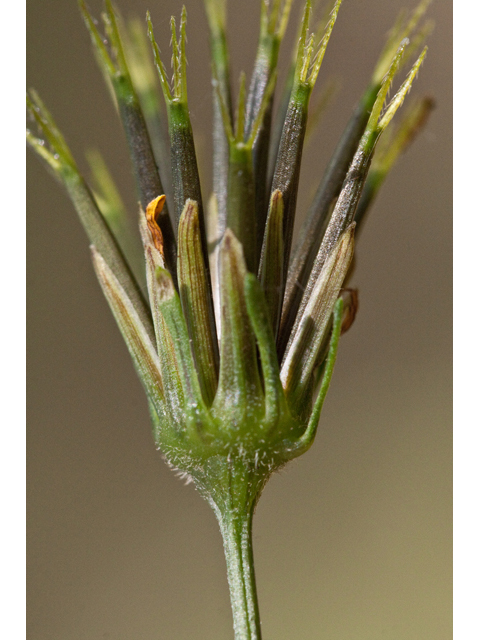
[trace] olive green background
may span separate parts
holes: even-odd
[[[425,131],[388,179],[357,246],[357,267],[353,282],[361,293],[357,321],[341,342],[338,361],[314,448],[269,481],[259,505],[254,526],[254,545],[264,640],[448,640],[451,636],[451,345],[451,26],[451,3],[437,1],[429,11],[437,25],[414,92],[434,94],[438,104]],[[29,152],[28,230],[29,422],[29,637],[33,640],[223,640],[233,637],[222,546],[214,515],[192,487],[176,478],[153,447],[146,402],[125,348],[92,271],[86,239],[67,196]],[[134,217],[136,206],[123,134],[94,59],[74,0],[28,0],[28,84],[36,87],[54,114],[83,170],[83,150],[96,145],[105,154]],[[344,0],[318,83],[334,76],[342,79],[341,90],[306,151],[299,209],[301,213],[373,67],[386,33],[403,4],[402,0]],[[211,95],[206,27],[201,0],[188,0],[189,98],[206,193],[209,189]],[[251,69],[258,32],[259,0],[230,3],[230,29],[234,75]],[[125,15],[143,15],[149,7],[162,53],[168,64],[169,16],[181,12],[178,0],[117,0]],[[100,1],[90,0],[90,7],[99,15]]]

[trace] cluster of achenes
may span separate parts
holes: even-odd
[[[368,86],[352,116],[319,185],[302,227],[296,248],[291,252],[300,167],[310,99],[342,0],[331,3],[316,28],[309,32],[312,9],[310,0],[306,2],[291,68],[275,113],[273,108],[279,47],[287,26],[292,0],[262,0],[259,44],[249,89],[242,73],[235,112],[232,105],[225,27],[225,0],[206,0],[212,55],[214,121],[213,126],[213,193],[206,204],[202,196],[187,99],[185,36],[186,12],[182,12],[179,35],[172,17],[173,80],[167,77],[148,14],[147,23],[153,54],[148,51],[147,30],[136,22],[124,27],[108,0],[103,18],[106,36],[101,35],[82,1],[80,5],[99,63],[113,95],[126,135],[141,203],[140,228],[145,257],[148,300],[142,295],[143,279],[121,201],[99,154],[90,156],[96,188],[92,192],[80,174],[61,133],[36,93],[30,92],[28,110],[42,132],[42,140],[28,131],[28,141],[67,188],[90,240],[95,270],[148,396],[156,441],[169,463],[189,476],[215,509],[224,536],[233,602],[240,597],[234,621],[239,638],[248,626],[252,637],[256,619],[254,589],[251,567],[250,528],[252,512],[269,474],[310,448],[333,370],[340,333],[351,325],[356,305],[356,293],[342,288],[351,266],[355,233],[392,164],[422,124],[431,107],[430,99],[416,101],[395,133],[384,139],[371,163],[379,139],[404,99],[425,56],[424,48],[392,100],[386,101],[394,77],[426,36],[431,24],[419,25],[429,2],[423,1],[411,16],[402,15],[392,30]],[[156,66],[166,108],[158,98]]]

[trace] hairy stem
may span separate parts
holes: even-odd
[[[231,451],[228,455],[211,456],[206,462],[205,467],[199,474],[196,468],[194,475],[197,487],[210,504],[215,512],[223,539],[234,626],[235,640],[261,640],[261,630],[256,588],[252,544],[252,522],[254,509],[264,485],[271,472],[271,467],[260,462],[265,458],[261,453],[253,459],[238,456],[238,452]]]
[[[252,543],[252,529],[253,509],[246,511],[234,507],[232,511],[219,517],[219,523],[223,539],[234,625],[235,640],[261,640],[260,620],[256,590]]]

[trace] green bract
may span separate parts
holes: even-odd
[[[292,241],[302,154],[311,97],[342,1],[331,2],[319,28],[310,31],[312,3],[307,0],[299,29],[298,44],[276,116],[273,111],[279,49],[288,22],[292,1],[262,2],[259,45],[250,84],[241,76],[237,107],[233,109],[225,28],[225,0],[205,0],[211,40],[214,116],[213,145],[213,192],[207,205],[203,200],[187,98],[186,55],[186,9],[182,11],[179,32],[171,21],[173,79],[169,80],[149,15],[144,33],[136,22],[124,29],[109,0],[105,1],[105,40],[82,0],[80,6],[102,71],[114,97],[126,135],[138,190],[145,274],[139,275],[137,246],[128,233],[127,214],[101,156],[90,154],[95,190],[90,191],[51,115],[33,90],[27,98],[28,110],[41,132],[40,139],[28,131],[27,140],[67,188],[90,240],[95,270],[148,397],[156,442],[169,464],[190,477],[215,510],[224,537],[236,638],[260,638],[251,549],[251,517],[263,486],[273,472],[311,447],[333,370],[340,335],[353,321],[357,293],[343,289],[353,257],[355,232],[389,170],[423,122],[432,104],[428,99],[416,104],[396,133],[386,139],[369,175],[377,143],[407,94],[426,54],[424,49],[394,97],[386,103],[393,80],[415,48],[424,41],[428,25],[416,31],[429,2],[422,1],[409,19],[404,16],[394,27],[367,88],[351,118],[316,193],[292,253]],[[154,80],[157,69],[164,105]],[[144,278],[149,300],[142,295]]]

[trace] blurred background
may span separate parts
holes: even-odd
[[[270,480],[259,504],[254,525],[254,548],[264,640],[448,640],[451,636],[451,292],[451,2],[438,0],[429,10],[437,25],[429,41],[429,53],[412,93],[434,95],[437,105],[427,127],[387,179],[357,246],[357,267],[352,283],[359,288],[360,308],[353,328],[342,338],[338,361],[315,444],[309,452]],[[222,544],[213,513],[191,485],[186,487],[167,467],[153,445],[146,401],[125,347],[92,271],[87,241],[67,196],[28,152],[29,428],[29,637],[36,640],[167,640],[174,639],[224,640],[233,636]],[[123,133],[91,51],[89,39],[74,0],[27,0],[28,86],[35,86],[58,122],[82,170],[88,174],[84,151],[95,146],[104,154],[131,212],[136,215],[135,196]],[[298,208],[304,212],[337,140],[367,82],[388,31],[403,5],[413,8],[415,0],[345,0],[321,69],[317,90],[333,76],[342,86],[306,152]],[[205,193],[210,191],[211,92],[207,29],[201,0],[188,0],[189,99]],[[233,77],[251,70],[257,42],[260,0],[230,1],[229,28]],[[165,61],[169,62],[169,17],[182,9],[179,0],[116,0],[124,16],[143,16],[149,8]],[[282,50],[283,66],[287,64],[297,24],[293,19]],[[99,17],[101,0],[90,0],[90,8]]]

